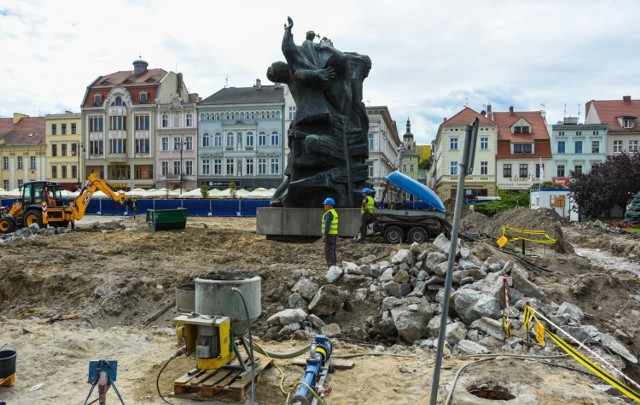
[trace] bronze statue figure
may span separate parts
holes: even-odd
[[[329,196],[334,198],[337,207],[360,207],[362,190],[368,179],[368,119],[363,102],[363,82],[372,67],[368,56],[350,52],[342,52],[335,48],[330,40],[325,37],[318,43],[313,42],[317,35],[312,31],[307,32],[306,40],[299,46],[294,43],[292,31],[294,21],[289,17],[284,27],[285,31],[282,42],[282,49],[286,62],[275,62],[268,68],[267,75],[270,81],[288,84],[296,105],[296,115],[288,130],[288,142],[290,153],[285,173],[285,180],[278,188],[271,201],[271,206],[296,207],[321,207],[324,199]]]

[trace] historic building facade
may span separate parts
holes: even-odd
[[[189,94],[180,74],[159,69],[148,69],[148,62],[141,60],[137,60],[133,62],[134,70],[121,71],[98,77],[95,81],[88,86],[82,104],[82,120],[83,134],[81,147],[85,164],[84,178],[93,171],[117,188],[125,190],[135,188],[149,188],[156,187],[156,178],[161,176],[162,166],[158,167],[156,156],[158,139],[156,133],[158,127],[173,129],[175,122],[163,127],[169,114],[158,114],[161,106],[176,100],[175,96],[187,103],[197,103],[197,94]],[[165,187],[166,179],[159,186]],[[174,181],[174,187],[178,184]]]
[[[385,186],[384,178],[390,173],[398,169],[400,164],[399,160],[401,143],[398,134],[396,123],[391,117],[388,107],[384,106],[365,107],[369,120],[368,145],[369,153],[369,157],[367,161],[369,172],[369,181],[376,192],[375,195],[376,200],[382,199],[382,191]]]
[[[85,179],[83,176],[82,165],[83,164],[81,151],[82,139],[82,124],[81,113],[75,113],[68,111],[63,114],[48,114],[45,116],[46,134],[46,173],[47,180],[60,183],[62,188],[70,191],[74,191],[80,189]]]
[[[251,189],[260,188],[277,188],[283,180],[285,165],[285,149],[286,139],[284,86],[279,84],[263,86],[258,79],[253,87],[234,87],[224,88],[201,101],[197,106],[199,147],[198,154],[199,165],[197,179],[198,185],[207,184],[209,188],[228,188],[232,181],[237,188]],[[286,111],[295,114],[295,105],[293,111]]]
[[[45,117],[30,117],[24,114],[14,113],[13,118],[0,118],[0,186],[6,190],[12,190],[16,188],[21,188],[23,184],[30,181],[47,180]]]

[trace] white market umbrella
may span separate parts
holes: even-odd
[[[202,193],[200,189],[195,189],[185,192],[184,192],[178,197],[183,198],[202,198]]]
[[[147,196],[148,192],[147,190],[140,188],[135,188],[131,190],[126,192],[125,193],[128,198],[143,198]]]

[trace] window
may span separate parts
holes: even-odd
[[[558,141],[558,152],[556,153],[563,154],[565,153],[565,141]]]
[[[254,159],[252,158],[247,158],[245,162],[245,174],[248,175],[253,175],[254,173]]]
[[[528,176],[528,164],[520,164],[519,167],[519,177],[522,178],[527,178]]]
[[[72,143],[71,146],[71,156],[77,156],[78,154],[78,144],[76,143]]]
[[[622,140],[614,140],[613,143],[613,153],[621,153],[622,151]]]
[[[288,119],[291,120],[295,120],[296,107],[294,106],[290,106],[288,109]]]
[[[258,146],[265,146],[266,144],[266,133],[262,131],[261,131],[258,136]]]
[[[638,140],[629,140],[629,150],[628,148],[629,153],[637,153],[638,151]]]
[[[30,165],[30,170],[36,170],[36,157],[34,156],[30,156],[29,161],[30,159],[29,167]]]
[[[214,174],[217,175],[221,175],[222,173],[222,159],[214,159]]]
[[[563,131],[559,131],[558,134],[560,136],[564,136],[565,134],[565,132]]]
[[[535,165],[536,178],[544,178],[544,164],[539,164],[539,163]]]
[[[125,130],[126,128],[126,116],[110,116],[110,130]]]
[[[226,136],[226,146],[227,150],[232,149],[234,144],[234,136],[233,132],[228,132]]]
[[[575,135],[577,136],[581,136],[581,134],[582,136],[581,131],[576,131]]]
[[[220,133],[216,133],[214,137],[214,147],[221,147],[222,145],[222,134]]]
[[[51,147],[51,155],[52,157],[56,157],[57,155],[57,146],[56,144],[52,144]],[[6,171],[6,168],[5,169]]]
[[[67,144],[65,143],[63,144],[61,144],[61,156],[67,156]]]
[[[210,160],[208,159],[203,159],[202,162],[202,174],[205,175],[210,175]]]
[[[512,165],[510,164],[504,164],[503,167],[503,177],[506,178],[511,178],[512,176]]]
[[[599,149],[600,142],[598,141],[592,141],[592,148],[591,153],[595,153],[594,154],[600,153],[600,147]]]
[[[56,165],[52,165],[51,169],[52,177],[53,178],[58,178],[58,166]]]
[[[124,180],[129,179],[129,166],[124,165],[121,165],[117,166],[110,166],[108,170],[109,175],[109,179],[118,180]]]
[[[277,131],[273,131],[271,135],[271,145],[277,146],[278,144],[279,146],[279,134]]]
[[[575,165],[574,168],[574,174],[581,174],[582,172],[582,165]]]
[[[458,165],[457,161],[451,161],[450,164],[450,175],[454,176],[458,174]]]
[[[149,115],[136,115],[135,118],[135,130],[149,130],[149,125],[150,119]]]
[[[66,135],[67,133],[67,124],[61,124],[61,135]]]
[[[147,138],[141,138],[135,140],[135,153],[138,154],[148,154],[150,149],[150,140]]]
[[[412,164],[410,164],[409,168],[409,172],[414,172],[414,165]]]
[[[635,118],[624,118],[623,121],[623,127],[626,128],[634,128],[635,126]]]
[[[254,143],[254,136],[253,132],[249,131],[248,133],[247,131],[245,144],[247,148],[248,149],[253,149]]]
[[[17,168],[18,170],[22,170],[23,168],[23,158],[22,156],[18,156],[17,159]]]
[[[202,147],[209,147],[210,145],[210,137],[208,133],[204,133],[202,136]]]
[[[514,133],[517,134],[526,134],[530,133],[530,127],[528,126],[514,126]]]
[[[95,95],[94,96],[94,106],[100,106],[102,103],[102,95],[98,94],[97,94]]]
[[[173,164],[173,175],[180,175],[181,170],[180,166],[181,162],[179,161],[174,161]]]
[[[226,160],[226,174],[229,175],[233,175],[234,173],[234,159],[230,158],[224,160]]]
[[[2,166],[3,170],[8,170],[9,168],[9,161],[7,156],[4,156],[2,159]],[[5,189],[7,189],[6,186]]]
[[[168,175],[169,172],[168,167],[168,163],[167,161],[163,161],[162,163],[161,161],[161,175],[164,176]]]
[[[258,158],[258,174],[261,175],[265,175],[266,173],[266,158]]]
[[[169,138],[167,137],[162,137],[161,140],[161,150],[164,151],[168,151],[169,149]]]
[[[76,165],[71,165],[71,178],[78,178],[78,169]]]
[[[185,146],[186,146],[185,149],[191,151],[189,150],[193,150],[193,137],[191,136],[186,136],[185,139],[186,139]]]
[[[557,168],[557,177],[565,177],[565,166],[563,165],[558,165]]]
[[[67,177],[67,166],[65,165],[61,165],[61,178],[66,179]]]
[[[161,119],[161,127],[164,128],[168,128],[169,117],[168,114],[162,114]]]
[[[173,146],[173,150],[177,150],[178,151],[182,149],[182,144],[181,146],[182,140],[182,138],[180,137],[174,137],[173,140],[174,145]]]
[[[89,144],[89,151],[90,155],[102,155],[103,153],[103,140],[91,140]]]
[[[368,148],[370,151],[373,150],[374,144],[374,135],[371,133],[369,133],[368,136]]]
[[[57,135],[57,124],[51,124],[51,134],[53,135]]]
[[[374,170],[372,161],[367,163],[368,169],[368,173],[369,177],[373,177],[374,175]]]
[[[71,134],[77,134],[77,125],[76,123],[72,123],[71,126]]]
[[[103,117],[98,117],[94,116],[89,118],[89,131],[92,132],[102,132],[104,129],[104,121]]]
[[[193,127],[193,114],[191,113],[187,113],[186,116],[186,127]]]
[[[532,154],[533,152],[533,148],[532,144],[513,144],[513,153],[516,154]]]
[[[9,180],[3,180],[3,188],[6,190],[10,189],[9,188]]]
[[[458,148],[458,138],[456,137],[454,137],[450,139],[450,150],[457,150]]]
[[[122,154],[126,153],[126,139],[110,139],[109,141],[110,149],[109,153],[114,154]]]
[[[140,104],[143,104],[147,103],[148,93],[146,92],[141,92],[140,95]]]
[[[575,141],[575,153],[577,154],[581,154],[582,152],[582,141]]]
[[[488,161],[481,161],[480,164],[480,174],[483,175],[488,175]]]
[[[488,150],[489,148],[489,138],[487,137],[481,137],[480,140],[480,149],[483,150]]]
[[[18,188],[22,188],[24,184],[24,180],[20,179],[17,182]]]
[[[271,174],[279,174],[279,158],[271,158]]]
[[[122,99],[123,98],[119,96],[117,97],[116,97],[115,101],[115,105],[118,106],[122,106],[124,105]]]
[[[185,161],[185,174],[189,176],[192,175],[193,175],[193,161],[189,160]]]

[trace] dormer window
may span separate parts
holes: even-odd
[[[513,153],[516,154],[532,154],[533,152],[533,145],[531,144],[513,144]]]
[[[630,117],[628,118],[623,118],[623,128],[635,128],[635,118]]]
[[[100,106],[102,103],[102,96],[101,94],[97,94],[95,95],[94,96],[94,106]]]
[[[527,134],[531,132],[530,129],[530,127],[525,125],[526,126],[515,126],[513,127],[514,131],[514,134]]]
[[[141,92],[140,95],[140,104],[145,104],[147,101],[148,93],[146,92]]]

